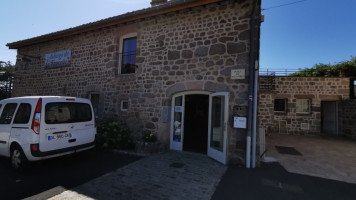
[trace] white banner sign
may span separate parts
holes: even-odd
[[[46,54],[45,57],[45,67],[48,68],[53,68],[69,66],[70,65],[71,57],[71,50],[69,49],[70,50],[65,50],[52,53]]]

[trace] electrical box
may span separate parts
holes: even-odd
[[[247,126],[247,119],[246,117],[242,117],[234,116],[234,128],[244,128],[244,130]]]

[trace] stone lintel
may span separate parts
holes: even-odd
[[[314,99],[315,97],[315,95],[309,94],[296,94],[295,93],[294,98],[299,99]]]
[[[322,101],[329,100],[335,100],[335,101],[343,99],[342,98],[342,96],[338,95],[319,95],[319,99]]]

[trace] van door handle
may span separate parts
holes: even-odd
[[[67,141],[70,143],[75,142],[77,140],[75,139],[71,139]]]

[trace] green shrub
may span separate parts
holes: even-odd
[[[129,129],[118,126],[118,124],[114,122],[107,122],[99,125],[98,124],[96,138],[97,145],[99,148],[110,149],[115,148],[124,149],[128,149],[133,148],[133,142],[130,136],[130,134]]]

